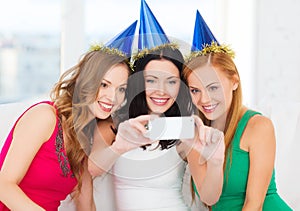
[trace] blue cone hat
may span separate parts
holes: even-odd
[[[135,29],[136,31],[137,20],[134,22],[127,28],[114,37],[109,41],[105,44],[105,46],[112,49],[116,49],[125,54],[127,56],[125,57],[130,57],[132,52],[132,44],[133,44]]]
[[[194,28],[194,32],[192,46],[191,51],[202,51],[205,45],[209,45],[213,42],[219,45],[218,41],[216,39],[206,23],[198,10],[197,9],[195,24]]]
[[[169,39],[167,37],[164,32],[162,28],[153,14],[149,7],[145,1],[146,0],[141,0],[140,17],[140,26],[139,31],[138,46],[138,50],[149,49],[168,43],[170,43]]]

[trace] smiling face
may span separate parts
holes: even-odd
[[[102,80],[95,102],[89,106],[92,112],[96,117],[100,119],[104,119],[108,118],[111,114],[119,108],[123,102],[125,97],[125,93],[127,86],[127,82],[129,74],[128,71],[128,67],[124,64],[120,64],[113,66],[107,71]]]
[[[146,101],[150,112],[159,113],[163,113],[167,111],[173,104],[178,94],[180,86],[180,77],[178,68],[171,62],[168,60],[163,59],[159,60],[153,60],[148,63],[145,68],[144,73],[145,85]]]
[[[191,73],[188,77],[187,80],[192,98],[194,105],[204,114],[206,118],[213,121],[225,116],[226,116],[229,110],[232,100],[233,91],[238,87],[237,83],[233,80],[228,78],[224,71],[222,71],[209,65],[205,65],[194,70]]]

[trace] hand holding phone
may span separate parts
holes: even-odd
[[[205,126],[202,121],[198,116],[194,116],[195,122],[195,124],[197,128],[197,134],[195,139],[194,142],[193,148],[198,151],[201,155],[199,162],[200,166],[201,165],[211,159],[217,160],[224,161],[225,149],[224,134],[223,132],[219,130],[209,126]]]
[[[146,126],[148,130],[144,135],[146,137],[152,140],[162,140],[183,139],[190,139],[194,138],[194,129],[195,131],[194,118],[191,116],[184,116],[180,117],[161,117],[150,120]]]

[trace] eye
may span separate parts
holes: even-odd
[[[177,84],[177,80],[170,80],[167,82],[171,85],[173,85]]]
[[[219,87],[217,86],[212,86],[207,89],[210,91],[214,91],[218,90]]]
[[[202,92],[200,90],[195,88],[191,88],[190,91],[192,94],[196,94]]]
[[[121,93],[127,92],[126,91],[126,87],[121,87],[117,90]]]
[[[146,83],[155,83],[155,80],[151,79],[146,79]]]
[[[104,82],[101,82],[100,87],[104,88],[108,87],[108,84]]]

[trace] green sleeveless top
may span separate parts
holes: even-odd
[[[240,120],[237,127],[233,140],[232,145],[232,158],[230,162],[230,156],[227,156],[226,167],[224,173],[224,181],[223,186],[222,193],[219,200],[216,204],[212,206],[212,211],[241,211],[243,207],[245,199],[246,193],[247,183],[250,164],[249,163],[249,153],[241,149],[240,148],[240,140],[243,133],[248,122],[251,117],[257,114],[262,115],[259,113],[251,110],[247,110]],[[277,193],[277,190],[275,180],[275,174],[274,169],[272,176],[267,192],[263,206],[263,211],[279,211],[292,210],[280,197]],[[227,165],[230,163],[231,162],[231,165]]]

